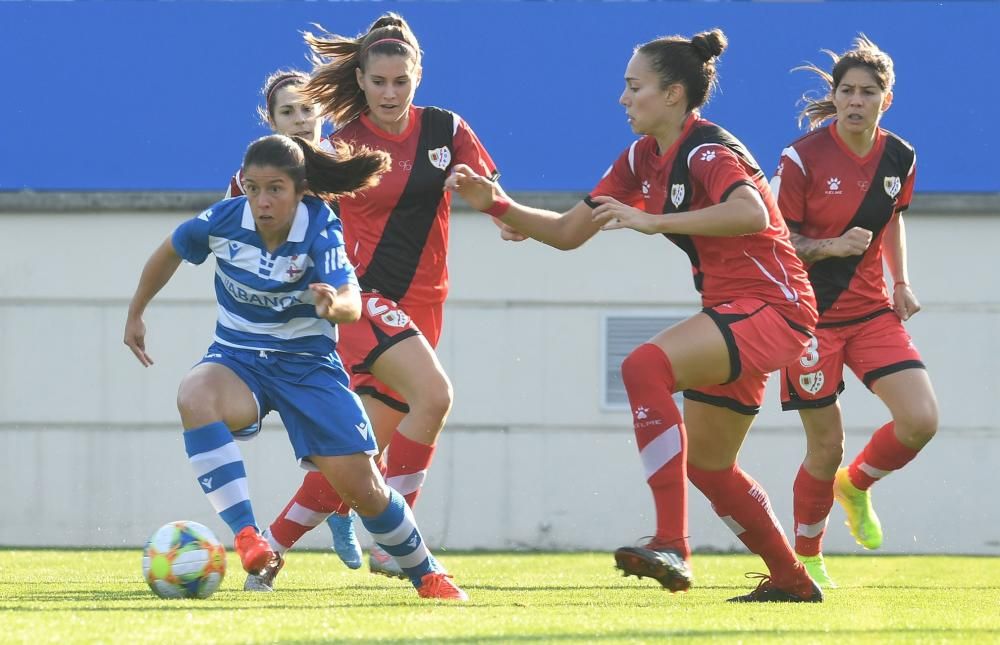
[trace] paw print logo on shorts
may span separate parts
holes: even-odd
[[[700,159],[703,161],[709,162],[713,161],[716,156],[716,152],[713,150],[707,150],[701,154]]]
[[[636,407],[635,414],[637,420],[643,420],[647,418],[648,408],[642,406]]]

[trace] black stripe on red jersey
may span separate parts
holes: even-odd
[[[894,178],[902,184],[910,173],[915,156],[913,148],[897,137],[888,134],[881,158],[870,185],[856,213],[843,229],[842,234],[854,227],[865,228],[873,233],[873,239],[878,237],[896,211],[896,197],[889,194],[886,178]],[[818,312],[822,314],[833,306],[842,293],[848,290],[858,266],[867,253],[876,251],[871,245],[865,252],[858,256],[826,258],[818,261],[809,268],[808,274],[816,295]]]
[[[886,376],[909,369],[926,369],[925,365],[922,361],[910,359],[878,368],[869,372],[865,373],[862,380],[866,387],[871,388],[875,381]]]
[[[754,178],[763,177],[763,173],[756,164],[752,156],[742,143],[726,130],[714,124],[707,124],[694,128],[690,135],[681,144],[676,154],[670,173],[666,190],[667,198],[663,212],[667,214],[689,211],[692,198],[692,190],[688,157],[693,150],[699,146],[707,144],[719,144],[728,148],[752,169]],[[687,254],[692,265],[695,288],[698,292],[702,291],[704,276],[700,269],[700,259],[691,235],[663,234]],[[738,187],[739,183],[727,189],[727,194]],[[676,196],[680,198],[677,203],[673,202]]]
[[[425,151],[432,150],[446,146],[451,150],[454,133],[454,115],[448,111],[432,107],[425,107],[421,119],[421,128],[415,157],[408,181],[384,228],[380,239],[363,275],[358,277],[362,290],[375,291],[398,302],[405,296],[417,270],[427,239],[437,215],[437,209],[444,196],[444,184],[449,171],[434,166]]]
[[[707,394],[696,390],[689,389],[683,392],[683,398],[704,403],[718,407],[726,408],[743,415],[752,416],[759,413],[760,407],[756,405],[747,405],[740,402],[733,398]]]

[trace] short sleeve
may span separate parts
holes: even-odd
[[[241,167],[234,174],[229,183],[227,191],[225,195],[225,199],[241,196],[245,194],[242,188],[242,177],[243,171]]]
[[[909,172],[903,184],[903,186],[897,201],[896,210],[900,212],[905,210],[909,207],[914,189],[916,172],[916,154],[913,159]]]
[[[587,203],[592,204],[590,200],[594,197],[602,195],[609,196],[624,204],[643,209],[644,201],[640,179],[634,170],[636,163],[635,156],[638,142],[635,142],[617,158],[588,196]]]
[[[800,228],[804,220],[806,211],[806,194],[807,182],[803,163],[794,147],[788,147],[783,150],[779,162],[775,176],[771,179],[771,189],[781,213],[790,229],[796,231]]]
[[[317,240],[313,247],[312,258],[318,281],[329,284],[337,289],[347,285],[359,286],[354,268],[347,256],[344,240],[342,227],[339,219],[332,217],[326,228],[317,236]]]
[[[742,161],[726,146],[719,144],[706,144],[694,148],[689,155],[688,166],[692,179],[702,186],[713,205],[724,202],[735,189],[742,185],[748,185],[756,190],[756,185]]]
[[[455,130],[453,138],[454,157],[453,164],[465,164],[474,170],[477,174],[495,181],[499,177],[499,173],[494,162],[480,140],[468,124],[458,115],[454,113],[455,125]]]
[[[196,217],[184,222],[175,229],[171,239],[174,249],[182,259],[196,265],[203,263],[210,253],[209,238],[211,230],[211,219],[215,206],[204,211]]]

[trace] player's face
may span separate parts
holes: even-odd
[[[836,115],[838,122],[838,129],[845,133],[860,134],[872,133],[877,126],[882,114],[891,104],[892,92],[883,90],[870,70],[862,67],[854,67],[845,72],[838,85],[834,88],[833,101],[836,108]]]
[[[243,170],[243,186],[259,233],[266,238],[279,237],[283,234],[287,235],[304,192],[297,192],[293,181],[285,171],[271,166],[250,165]]]
[[[409,112],[420,77],[420,69],[412,57],[401,55],[387,55],[377,54],[369,57],[364,71],[357,69],[357,76],[359,84],[365,95],[369,111],[369,118],[382,128],[393,132],[402,130],[407,124]]]
[[[638,134],[654,134],[663,124],[669,113],[667,102],[668,89],[661,88],[661,79],[653,70],[645,54],[635,53],[630,60],[625,73],[625,86],[619,102],[626,110],[628,122],[633,131]]]
[[[318,112],[315,104],[303,101],[297,87],[287,85],[277,90],[274,101],[275,105],[271,124],[272,128],[276,133],[288,136],[298,136],[312,142],[319,142],[322,121],[318,116]]]

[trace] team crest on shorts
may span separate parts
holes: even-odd
[[[451,154],[450,150],[446,145],[440,148],[429,150],[428,155],[431,164],[435,167],[441,170],[445,170],[451,162]]]
[[[685,196],[685,188],[684,184],[674,184],[671,186],[670,197],[671,201],[675,207],[679,207],[684,200]]]
[[[888,176],[884,178],[884,187],[885,191],[889,197],[894,198],[898,195],[901,189],[901,179],[897,176]]]
[[[803,374],[799,376],[799,384],[802,389],[810,395],[814,395],[820,391],[824,385],[825,379],[823,371],[821,370],[814,373]]]

